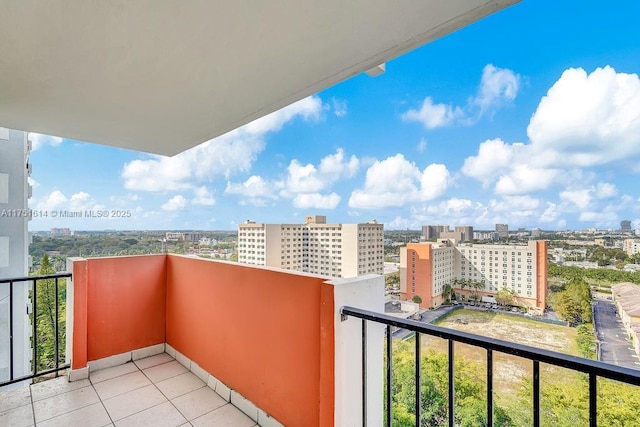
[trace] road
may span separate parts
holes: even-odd
[[[609,363],[635,369],[640,369],[640,361],[631,346],[631,342],[628,338],[621,321],[617,314],[615,306],[611,301],[600,298],[595,298],[593,307],[594,311],[595,326],[600,344],[600,360]]]

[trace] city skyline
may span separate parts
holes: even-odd
[[[633,228],[640,228],[640,194],[634,183],[640,173],[640,87],[639,70],[640,38],[633,18],[640,10],[638,3],[626,1],[604,9],[595,2],[570,1],[551,7],[549,2],[523,2],[387,63],[386,73],[378,77],[358,76],[172,158],[168,158],[33,134],[33,198],[29,206],[38,212],[83,211],[81,217],[37,217],[29,224],[32,231],[66,227],[76,230],[198,229],[232,230],[247,219],[268,223],[297,223],[309,213],[331,216],[336,223],[357,223],[377,219],[389,230],[417,229],[426,224],[472,225],[479,230],[489,230],[499,223],[509,224],[510,229],[539,227],[544,230],[600,228],[618,229],[622,220],[630,220]],[[103,218],[84,215],[85,211],[122,211],[126,215]]]

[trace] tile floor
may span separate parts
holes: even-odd
[[[84,427],[121,426],[165,426],[258,427],[253,420],[225,400],[192,373],[167,354],[157,355],[114,367],[92,372],[89,379],[69,383],[65,376],[8,392],[0,392],[0,426],[6,427],[49,426],[80,426]]]

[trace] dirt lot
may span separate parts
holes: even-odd
[[[471,309],[462,309],[453,312],[436,323],[437,325],[489,337],[496,338],[564,353],[576,355],[576,329],[568,327],[550,324],[512,315]],[[457,319],[468,322],[466,324],[456,322]]]
[[[549,324],[512,315],[468,309],[455,310],[436,324],[440,326],[489,337],[496,338],[569,354],[578,355],[575,341],[576,335],[576,330],[569,327]],[[532,362],[515,356],[494,353],[494,381],[498,399],[507,399],[519,391],[522,377],[532,377]],[[486,365],[486,350],[463,344],[455,344],[455,353],[466,360],[472,361]],[[570,371],[541,364],[541,376],[542,384],[546,381],[555,381],[561,378],[565,380],[573,380],[574,376]],[[422,335],[423,351],[447,352],[447,344],[445,340]]]

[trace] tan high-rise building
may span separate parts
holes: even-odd
[[[495,224],[495,230],[498,234],[499,239],[507,239],[509,236],[508,224]]]
[[[402,248],[400,261],[401,293],[405,298],[410,299],[417,295],[421,297],[423,307],[427,308],[439,306],[445,299],[442,294],[447,284],[451,286],[457,294],[465,298],[469,297],[473,290],[478,296],[494,297],[503,287],[513,291],[517,304],[542,311],[546,306],[547,270],[547,241],[531,241],[526,245],[487,245],[467,244],[457,245],[448,239],[435,243],[409,244],[406,248]]]
[[[238,261],[245,264],[262,265],[337,277],[353,277],[366,274],[383,274],[384,264],[383,225],[374,221],[356,224],[326,224],[326,216],[306,216],[304,224],[266,224],[249,221],[239,225],[238,234]]]

